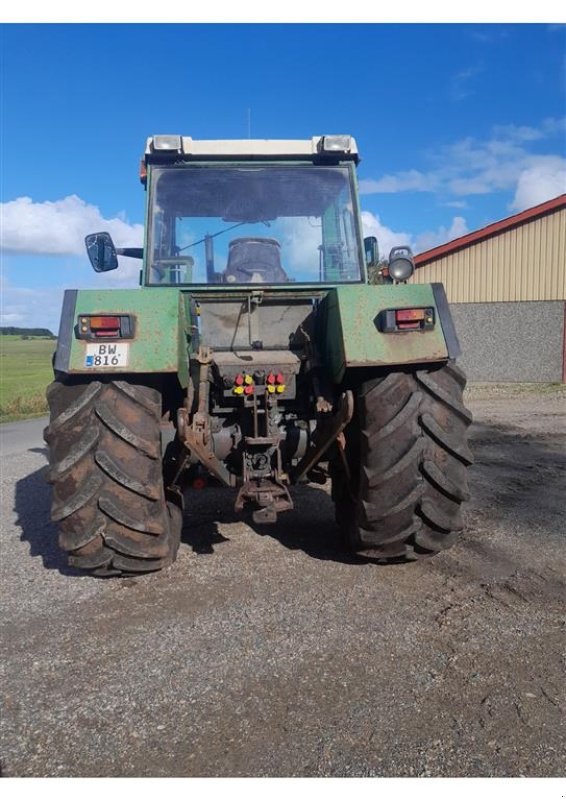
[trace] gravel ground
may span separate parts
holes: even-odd
[[[564,587],[565,391],[475,386],[467,398],[475,418],[471,439],[477,462],[471,472],[473,498],[467,508],[467,528],[458,546],[428,562],[397,566],[379,566],[340,552],[329,494],[319,486],[295,492],[296,508],[265,534],[234,517],[229,492],[208,489],[191,497],[179,560],[165,572],[137,579],[95,580],[68,569],[56,547],[56,532],[49,520],[50,489],[43,480],[45,453],[41,441],[2,458],[2,714],[1,754],[4,776],[558,776],[564,774]]]

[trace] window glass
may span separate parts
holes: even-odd
[[[236,166],[209,167],[191,165],[187,167],[153,168],[150,192],[150,211],[149,274],[151,283],[166,284],[189,283],[268,283],[272,284],[359,281],[361,256],[353,209],[350,172],[347,167]]]

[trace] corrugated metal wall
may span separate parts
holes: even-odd
[[[501,302],[507,301],[566,300],[566,209],[563,208],[528,222],[448,255],[417,269],[412,281],[416,283],[442,282],[446,289],[448,301],[452,303]]]

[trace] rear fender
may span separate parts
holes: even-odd
[[[54,368],[58,372],[67,374],[146,373],[176,373],[182,386],[186,386],[188,379],[188,352],[191,331],[186,319],[183,296],[177,289],[162,288],[151,291],[141,289],[107,290],[66,290],[64,297]],[[105,340],[90,338],[86,340],[80,337],[80,319],[82,315],[129,315],[133,321],[133,332],[130,338]],[[117,344],[121,346],[120,363],[117,367],[111,365],[112,358],[93,358],[93,353],[100,344],[112,349]]]
[[[346,371],[352,368],[382,367],[441,362],[458,357],[460,350],[443,285],[436,284],[366,285],[339,286],[329,292],[323,303],[322,315],[321,346],[326,366],[334,382],[340,383]],[[405,308],[422,308],[433,309],[434,324],[429,330],[382,332],[380,322],[385,311]]]

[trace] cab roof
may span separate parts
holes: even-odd
[[[145,154],[146,162],[168,160],[172,157],[183,160],[230,159],[259,159],[318,160],[334,159],[359,161],[359,155],[355,139],[349,135],[322,135],[303,140],[242,139],[238,140],[197,140],[190,137],[178,135],[154,135],[147,139]]]

